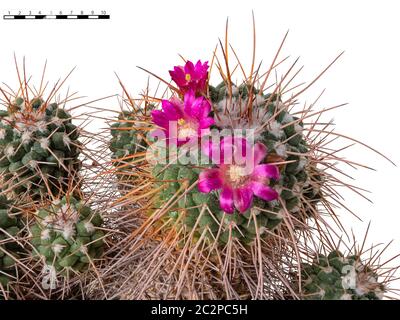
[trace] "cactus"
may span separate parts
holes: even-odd
[[[260,200],[256,200],[253,208],[248,210],[243,215],[237,212],[231,215],[223,212],[219,206],[216,194],[207,194],[199,192],[196,187],[192,188],[189,192],[185,192],[189,186],[195,184],[198,179],[200,169],[177,164],[165,166],[158,164],[153,169],[153,175],[156,181],[156,186],[162,188],[156,197],[155,207],[160,208],[170,199],[175,195],[179,200],[175,206],[170,209],[167,218],[173,218],[171,223],[174,224],[181,214],[185,216],[178,225],[178,229],[184,225],[188,232],[194,229],[194,239],[199,238],[206,228],[206,235],[210,241],[217,240],[222,246],[228,242],[229,237],[236,239],[245,244],[250,244],[254,239],[258,230],[259,234],[263,234],[265,230],[273,230],[281,221],[279,215],[269,211],[256,209],[259,207],[267,208],[268,203]],[[258,225],[254,223],[253,213]],[[229,228],[230,225],[234,225],[233,229]]]
[[[49,207],[39,209],[36,215],[36,221],[30,228],[31,238],[31,242],[34,248],[34,254],[41,258],[48,265],[54,267],[56,271],[61,272],[66,271],[71,269],[77,272],[86,270],[89,266],[91,260],[100,258],[103,252],[105,233],[99,228],[103,222],[101,216],[97,213],[93,212],[82,200],[78,200],[71,196],[65,196],[60,200],[54,200]]]
[[[0,195],[0,286],[6,287],[10,281],[11,278],[15,276],[16,272],[16,261],[20,256],[22,249],[18,243],[14,240],[21,233],[22,225],[18,210],[11,205],[11,201],[7,199],[5,195]]]
[[[81,162],[78,158],[80,153],[79,130],[72,122],[70,114],[55,103],[49,103],[40,97],[29,100],[19,96],[7,106],[7,111],[0,110],[0,169],[4,189],[12,190],[15,195],[29,197],[35,200],[47,198],[49,194],[56,196],[63,193],[71,182],[77,178],[77,173],[81,166]]]
[[[302,133],[302,122],[288,113],[285,109],[277,110],[278,98],[270,95],[261,95],[256,88],[250,88],[244,84],[238,87],[232,85],[232,99],[229,101],[226,85],[223,83],[216,87],[209,86],[210,97],[216,111],[214,115],[215,127],[219,129],[248,129],[266,127],[255,138],[255,142],[262,143],[267,149],[268,154],[266,162],[288,162],[280,165],[280,180],[271,182],[271,186],[280,190],[280,197],[285,207],[278,201],[264,201],[256,197],[252,207],[241,214],[237,210],[231,215],[227,215],[219,208],[217,194],[202,194],[197,187],[192,188],[190,192],[186,192],[187,188],[198,180],[201,170],[185,165],[173,164],[165,165],[157,164],[152,171],[153,176],[157,182],[157,187],[162,187],[155,206],[159,208],[176,194],[182,195],[176,206],[170,209],[169,217],[178,218],[181,212],[186,216],[181,220],[190,230],[196,225],[195,235],[199,236],[205,227],[209,227],[209,237],[214,240],[219,234],[218,241],[224,245],[230,237],[238,239],[244,243],[251,244],[257,233],[263,234],[265,230],[273,231],[280,223],[286,211],[296,215],[302,205],[302,211],[309,215],[319,200],[319,186],[322,182],[322,178],[314,164],[310,165],[307,155],[309,149]],[[242,110],[238,104],[246,105],[250,92],[255,95],[253,106],[253,123],[239,114],[235,114],[236,110]],[[223,110],[226,103],[231,103],[232,114],[226,116]],[[233,223],[236,227],[231,231],[227,227]],[[199,213],[203,214],[198,224],[196,224]],[[207,210],[202,210],[203,204],[208,204]],[[306,198],[306,204],[301,198]]]
[[[361,261],[360,255],[351,255],[345,256],[340,252],[336,250],[330,252],[327,256],[322,254],[317,255],[311,264],[302,264],[302,298],[313,300],[378,300],[382,298],[386,290],[384,285],[379,282],[377,274],[368,266]]]
[[[119,188],[124,187],[136,177],[134,170],[139,170],[134,164],[130,165],[130,163],[137,163],[140,159],[138,158],[143,158],[148,146],[148,141],[146,137],[148,131],[144,130],[144,126],[142,119],[148,117],[149,111],[153,109],[154,105],[150,105],[145,108],[135,111],[123,111],[119,113],[117,121],[112,124],[110,128],[112,137],[109,143],[109,148],[112,153],[111,157],[116,170],[115,171],[120,183]],[[142,156],[138,157],[139,154],[143,154]]]

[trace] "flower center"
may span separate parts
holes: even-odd
[[[228,181],[234,186],[239,186],[243,184],[247,181],[249,177],[248,172],[247,172],[245,167],[237,165],[230,165],[228,168],[226,173]]]
[[[191,79],[191,75],[189,74],[185,74],[185,79],[188,83]]]
[[[189,122],[182,118],[178,120],[178,139],[183,140],[196,135],[197,133],[197,131],[193,123]]]

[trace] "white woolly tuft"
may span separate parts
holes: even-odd
[[[270,121],[268,125],[268,130],[269,128],[270,133],[272,133],[275,137],[280,138],[283,136],[284,132],[281,128],[281,124],[279,122],[275,121]]]
[[[15,150],[13,146],[9,145],[3,150],[4,154],[8,157],[9,156],[13,156],[15,154]]]
[[[53,251],[56,255],[60,253],[61,253],[65,246],[60,244],[54,244],[53,246],[52,244],[52,249]]]
[[[298,165],[296,170],[299,170],[297,171],[303,170],[308,161],[306,158],[302,158],[298,161]]]
[[[44,132],[47,130],[47,125],[45,121],[38,121],[36,124],[36,126],[37,130],[43,133]]]
[[[352,296],[353,295],[347,293],[343,294],[340,298],[340,300],[352,300]]]
[[[64,145],[68,147],[69,150],[70,148],[71,140],[69,136],[67,136],[69,135],[65,133],[63,136],[63,141]]]
[[[232,95],[234,96],[238,95],[239,91],[239,90],[237,86],[232,86]]]
[[[286,145],[279,142],[275,143],[275,144],[274,148],[278,156],[279,155],[281,157],[286,158],[287,156],[287,150]]]
[[[39,141],[41,148],[46,150],[47,149],[48,149],[50,143],[48,138],[41,138]]]
[[[50,230],[48,229],[43,229],[41,232],[40,238],[42,239],[40,240],[49,240],[50,238]]]
[[[282,123],[286,124],[292,122],[293,122],[294,119],[293,116],[288,113],[285,113],[284,117],[282,121]]]
[[[261,95],[257,94],[255,97],[255,99],[253,103],[254,105],[258,107],[259,106],[260,106],[265,103],[265,98]]]
[[[88,221],[84,223],[84,226],[87,232],[90,233],[94,232],[95,230],[95,228],[93,224],[89,221]]]
[[[39,163],[35,160],[31,160],[28,162],[28,166],[32,168],[37,168],[38,164]]]
[[[70,222],[65,224],[62,233],[64,238],[68,240],[69,239],[75,236],[75,228],[74,223],[73,223]]]
[[[56,116],[54,116],[52,120],[52,124],[53,123],[58,126],[61,126],[63,122],[63,120]]]
[[[21,139],[22,143],[27,144],[31,141],[33,132],[29,130],[24,130],[26,131],[23,131],[21,135]]]
[[[0,139],[4,139],[6,136],[6,130],[3,128],[1,128],[0,131]]]
[[[79,250],[81,253],[86,254],[87,254],[88,250],[87,246],[85,245],[81,245],[80,249]]]

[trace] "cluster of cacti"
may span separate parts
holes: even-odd
[[[316,300],[378,300],[382,298],[386,290],[384,285],[379,282],[379,275],[369,266],[364,264],[360,255],[353,255],[345,256],[340,252],[336,250],[326,255],[321,254],[316,256],[311,264],[304,264],[301,266],[302,272],[302,298]]]
[[[62,194],[68,189],[69,184],[77,179],[77,173],[82,165],[78,157],[80,153],[79,130],[72,122],[71,115],[56,103],[50,103],[39,97],[31,99],[23,97],[17,97],[7,105],[7,110],[1,110],[0,117],[0,169],[2,176],[3,189],[13,191],[15,195],[30,197],[35,200],[48,197],[49,193],[55,196]]]
[[[171,81],[161,80],[167,87],[161,98],[144,94],[140,100],[129,97],[120,99],[131,108],[121,111],[111,122],[105,137],[100,132],[93,143],[79,141],[90,134],[72,122],[72,114],[63,107],[71,98],[52,103],[59,87],[55,86],[47,100],[41,85],[39,92],[20,79],[20,88],[11,94],[1,88],[5,109],[0,111],[0,297],[15,283],[21,284],[12,292],[21,297],[52,297],[53,293],[59,298],[172,299],[270,299],[371,300],[382,299],[389,289],[387,272],[381,272],[380,253],[370,253],[370,260],[363,259],[364,250],[355,250],[355,245],[344,255],[330,242],[338,236],[330,225],[330,218],[345,232],[333,209],[342,205],[337,188],[348,185],[335,177],[336,162],[346,161],[330,143],[331,123],[320,122],[321,112],[311,112],[313,105],[296,111],[297,98],[303,91],[287,95],[289,83],[268,82],[269,73],[276,67],[275,61],[266,73],[255,72],[254,63],[248,76],[238,60],[233,70],[229,59],[227,42],[221,46],[224,60],[212,57],[223,81],[217,86],[211,86],[208,62],[189,62],[170,71]],[[47,271],[52,281],[61,277],[68,288],[37,287]],[[234,84],[232,75],[239,65],[244,74],[244,79]],[[324,130],[314,128],[323,124]],[[27,97],[34,92],[34,98]]]
[[[18,260],[21,249],[20,244],[18,244],[18,238],[20,235],[22,227],[22,223],[19,214],[20,212],[12,205],[12,201],[8,200],[5,196],[0,194],[0,286],[6,287],[10,280],[10,279],[15,278],[16,269],[16,261]]]
[[[44,260],[46,264],[53,267],[58,271],[65,271],[69,269],[76,271],[85,271],[94,259],[100,258],[103,252],[103,248],[105,233],[99,228],[103,222],[101,216],[97,213],[93,212],[90,207],[81,200],[78,200],[71,196],[65,196],[60,200],[53,201],[48,207],[41,208],[36,214],[36,223],[30,227],[31,237],[31,242],[34,247],[34,253]]]

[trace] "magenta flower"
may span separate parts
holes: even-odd
[[[211,105],[209,101],[201,96],[196,98],[194,92],[191,90],[184,95],[184,101],[174,98],[167,100],[162,100],[162,110],[155,110],[150,113],[155,124],[162,128],[165,133],[168,140],[172,139],[176,141],[178,146],[186,143],[191,140],[197,142],[199,136],[210,133],[209,127],[214,123],[214,119],[208,116],[211,110]]]
[[[278,197],[278,193],[269,184],[271,179],[275,180],[279,179],[279,170],[276,165],[266,164],[260,164],[267,154],[267,148],[262,144],[257,142],[254,146],[250,146],[246,139],[226,137],[218,144],[209,143],[203,148],[203,152],[211,158],[213,163],[217,163],[217,168],[206,169],[200,173],[198,187],[200,192],[208,193],[214,190],[221,190],[220,197],[220,208],[227,213],[233,213],[235,207],[241,214],[251,207],[254,195],[266,201],[272,201]],[[228,161],[230,157],[233,161]]]
[[[169,71],[170,75],[172,79],[178,86],[180,90],[184,93],[188,92],[190,90],[194,90],[195,94],[200,94],[206,92],[206,87],[208,75],[208,62],[203,63],[202,64],[200,60],[194,65],[191,61],[187,61],[184,66],[175,66],[174,69]]]

